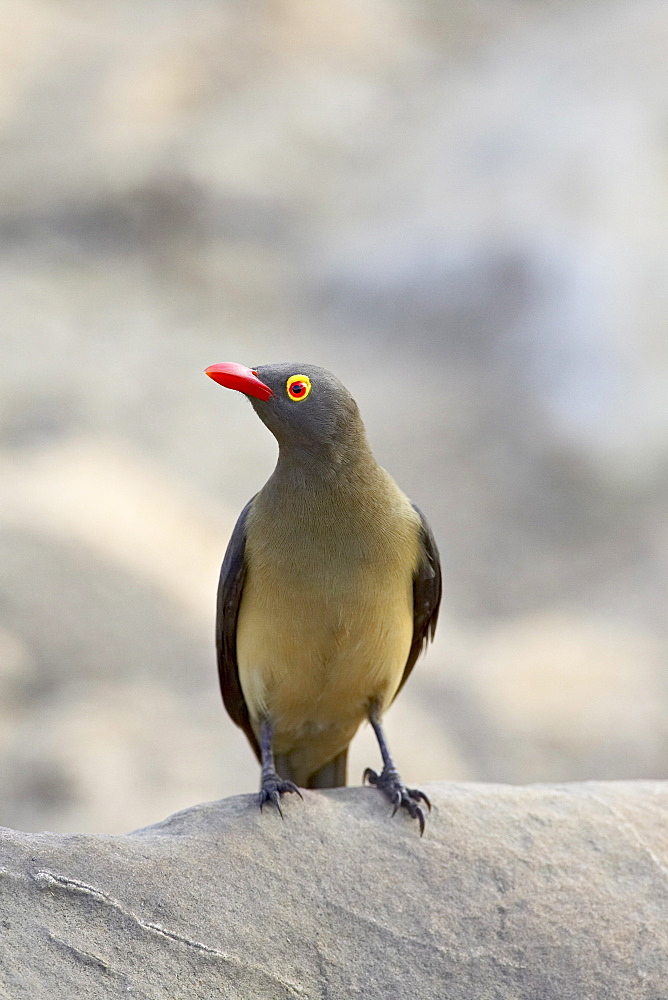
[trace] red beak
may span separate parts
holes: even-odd
[[[222,363],[211,365],[204,372],[215,381],[224,386],[258,398],[264,401],[268,400],[273,394],[272,390],[259,379],[256,372],[242,365],[234,363]]]

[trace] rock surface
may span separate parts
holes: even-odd
[[[423,840],[407,817],[389,817],[389,807],[370,789],[350,788],[289,799],[283,821],[268,809],[261,815],[250,795],[199,805],[128,836],[29,834],[3,830],[0,869],[1,902],[0,996],[5,1000],[148,998],[373,998],[567,1000],[657,1000],[665,996],[668,961],[668,782],[632,782],[516,787],[498,785],[438,784],[427,787],[434,806]]]

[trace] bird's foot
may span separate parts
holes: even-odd
[[[421,837],[425,828],[425,814],[420,802],[424,802],[430,812],[431,804],[427,796],[418,789],[409,789],[403,784],[397,771],[393,768],[386,768],[379,774],[368,767],[364,772],[363,780],[380,789],[388,799],[393,806],[392,816],[401,808],[405,809],[411,817],[418,820]]]
[[[281,796],[286,793],[291,792],[297,793],[299,797],[303,799],[301,792],[295,783],[289,780],[282,779],[276,771],[263,771],[259,796],[259,803],[261,811],[266,803],[272,803],[276,808],[281,816],[283,816],[280,803]]]

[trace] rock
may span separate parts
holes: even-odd
[[[646,782],[526,786],[439,784],[427,787],[434,807],[423,839],[407,816],[394,816],[377,792],[358,788],[306,793],[285,802],[285,821],[268,808],[261,815],[250,795],[193,807],[128,836],[30,834],[2,831],[0,995],[8,1000],[146,998],[368,998],[572,1000],[655,1000],[664,995],[668,945],[668,782]]]

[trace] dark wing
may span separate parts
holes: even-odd
[[[401,690],[412,670],[418,657],[429,641],[433,639],[435,633],[442,590],[441,566],[437,546],[432,532],[422,512],[414,504],[413,507],[421,520],[420,537],[422,549],[422,557],[415,576],[413,586],[413,615],[414,625],[412,642],[401,682],[397,691]]]
[[[236,646],[236,635],[239,610],[246,574],[245,552],[246,532],[246,519],[254,498],[252,498],[241,512],[229,541],[222,565],[218,589],[216,623],[216,644],[221,692],[226,710],[235,723],[243,729],[256,755],[260,760],[260,750],[257,739],[252,729],[248,711],[239,680]]]

